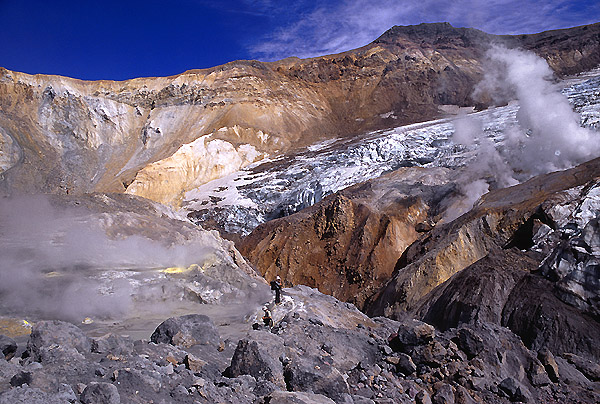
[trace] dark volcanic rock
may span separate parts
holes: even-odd
[[[91,351],[91,339],[84,334],[79,328],[72,324],[61,321],[56,320],[52,321],[39,321],[33,328],[27,346],[26,354],[32,357],[33,360],[43,362],[50,362],[58,356],[72,352],[83,354]]]
[[[531,270],[537,269],[540,261],[515,249],[493,249],[489,254],[455,275],[423,298],[415,314],[425,321],[443,330],[456,327],[462,324],[470,324],[478,322],[501,322],[502,310],[514,286]]]
[[[134,348],[133,341],[130,337],[125,337],[114,334],[105,334],[107,335],[92,339],[92,346],[91,348],[92,352],[103,354],[111,354],[115,356],[131,354]]]
[[[473,331],[467,328],[461,328],[458,332],[457,344],[460,349],[467,354],[468,358],[471,359],[481,353],[485,347],[483,339]]]
[[[219,344],[219,334],[213,322],[207,316],[198,314],[192,314],[183,316],[170,318],[159,325],[150,338],[153,343],[167,343],[184,347],[190,347],[197,344],[210,345],[217,347]]]
[[[499,390],[508,396],[509,400],[515,402],[526,402],[530,401],[526,394],[524,388],[516,380],[511,377],[508,377],[501,382],[498,386]]]
[[[600,352],[596,335],[600,335],[600,324],[573,307],[561,301],[552,293],[553,283],[537,275],[527,275],[515,286],[504,308],[502,316],[502,324],[507,326],[514,332],[521,337],[526,346],[535,351],[546,348],[559,355],[564,352],[574,353],[600,360]]]
[[[326,362],[320,362],[320,365],[315,365],[315,358],[307,358],[303,356],[299,356],[286,366],[284,372],[285,382],[288,390],[293,391],[302,391],[325,395],[337,402],[342,399],[343,395],[349,393],[349,388],[341,372]]]
[[[288,392],[278,391],[272,393],[265,397],[257,404],[334,404],[335,402],[327,397],[319,394],[296,392]]]
[[[4,356],[5,360],[10,360],[14,355],[17,350],[17,345],[15,341],[11,338],[3,335],[0,335],[0,350]]]
[[[93,383],[87,386],[81,395],[81,402],[84,404],[118,404],[121,402],[119,394],[117,388],[113,384],[107,383]]]
[[[600,381],[600,365],[597,363],[586,359],[574,354],[566,353],[562,355],[568,362],[572,364],[591,381],[596,382]]]
[[[283,382],[283,367],[279,359],[283,352],[283,341],[276,336],[261,332],[263,337],[259,339],[259,343],[255,340],[250,341],[245,339],[239,341],[229,367],[228,367],[224,374],[229,377],[236,377],[242,375],[250,375],[259,380],[266,380],[274,383],[282,387],[286,385]]]
[[[478,204],[472,210],[451,222],[444,225],[438,224],[426,237],[422,237],[410,246],[398,261],[392,279],[375,295],[366,304],[366,312],[372,315],[384,315],[394,318],[400,318],[407,311],[416,311],[424,296],[456,274],[485,257],[492,251],[514,246],[524,249],[532,247],[534,234],[526,231],[536,221],[547,221],[550,225],[558,219],[549,217],[563,199],[571,198],[575,203],[581,196],[576,190],[580,187],[590,187],[595,184],[600,174],[600,159],[597,158],[568,170],[537,176],[517,186],[492,191],[483,196]],[[526,269],[529,268],[518,263],[513,267]],[[481,290],[487,294],[495,290],[490,288]],[[502,297],[504,292],[498,292],[498,297]],[[493,314],[497,315],[496,307]]]

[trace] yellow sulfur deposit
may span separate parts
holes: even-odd
[[[174,274],[185,273],[200,269],[199,268],[198,264],[193,264],[186,268],[184,267],[170,267],[159,271],[167,274]]]

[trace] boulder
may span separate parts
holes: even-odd
[[[417,367],[410,356],[401,352],[398,356],[398,361],[396,365],[396,370],[406,375],[410,375],[414,373],[417,369]]]
[[[298,392],[275,391],[262,399],[264,400],[259,402],[262,404],[331,404],[335,404],[335,402],[329,398],[323,395],[310,393]]]
[[[13,388],[4,392],[0,393],[0,404],[59,404],[74,403],[78,401],[72,390],[67,386],[55,393],[46,392],[38,388],[32,388],[25,386]]]
[[[33,360],[41,362],[53,362],[58,356],[71,355],[75,352],[82,354],[91,352],[91,339],[84,334],[79,328],[72,324],[62,321],[54,320],[52,321],[39,321],[33,328],[27,346],[26,355],[29,355]]]
[[[458,333],[457,346],[466,354],[469,359],[471,359],[478,355],[484,348],[484,343],[483,339],[472,330],[467,328],[461,328]]]
[[[402,321],[401,322],[396,335],[390,342],[393,349],[406,353],[410,351],[413,346],[425,344],[433,340],[435,333],[434,327],[421,321],[413,319]]]
[[[543,349],[538,352],[538,358],[543,366],[545,370],[552,382],[557,383],[560,378],[559,369],[554,357],[552,353],[547,349]]]
[[[455,397],[454,388],[449,384],[444,383],[439,387],[434,395],[432,400],[433,404],[455,404]]]
[[[97,338],[93,338],[91,348],[92,352],[103,354],[111,354],[115,356],[130,355],[133,351],[133,340],[129,337],[125,337],[110,333]]]
[[[81,395],[80,399],[83,404],[120,404],[121,400],[117,388],[113,384],[109,383],[92,383],[86,387]]]
[[[219,334],[214,324],[208,316],[197,314],[191,314],[189,315],[169,318],[159,325],[151,336],[151,341],[155,343],[165,343],[185,347],[190,347],[199,344],[219,347]]]
[[[597,363],[574,354],[570,353],[566,353],[561,356],[566,359],[568,362],[572,364],[591,381],[596,382],[600,381],[600,365]]]
[[[270,336],[267,332],[262,332],[265,343],[260,343],[255,340],[243,339],[239,341],[231,361],[231,365],[226,369],[225,374],[228,377],[237,377],[241,375],[250,375],[259,380],[267,380],[283,388],[285,385],[283,381],[283,366],[279,359],[283,352],[283,342],[275,336]]]
[[[513,402],[521,402],[525,403],[530,401],[528,395],[527,397],[526,391],[518,381],[511,377],[507,377],[498,386],[499,390],[503,393]]]
[[[349,394],[349,390],[348,385],[339,370],[326,363],[316,364],[315,358],[308,358],[300,355],[287,365],[284,370],[285,383],[289,391],[308,392],[325,395],[337,402],[342,399],[345,394]]]

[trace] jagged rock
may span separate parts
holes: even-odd
[[[86,387],[81,395],[80,399],[83,404],[119,404],[121,401],[120,396],[117,389],[113,384],[109,383],[92,383]]]
[[[458,333],[457,345],[462,351],[466,353],[469,359],[471,359],[478,355],[484,348],[484,343],[481,337],[475,333],[471,329],[465,328],[461,328]]]
[[[22,386],[24,384],[31,384],[32,380],[33,380],[32,375],[30,372],[22,371],[12,377],[10,381],[10,385],[14,387]]]
[[[61,321],[55,320],[53,321],[39,321],[33,328],[27,346],[27,353],[33,360],[43,362],[50,362],[62,355],[67,355],[71,352],[86,353],[91,351],[91,339],[84,334],[79,328],[72,324]]]
[[[74,395],[72,391],[65,390],[58,393],[52,393],[46,392],[38,388],[33,388],[22,386],[0,393],[0,404],[55,404],[76,403],[77,399]]]
[[[529,348],[536,351],[546,348],[556,353],[569,352],[584,356],[588,356],[596,360],[600,360],[600,352],[595,348],[596,344],[593,336],[600,334],[600,323],[591,321],[578,310],[557,298],[552,291],[554,285],[549,281],[538,275],[529,274],[522,278],[512,291],[502,313],[502,323],[522,338],[525,345]]]
[[[207,364],[207,362],[203,360],[198,358],[191,354],[187,354],[183,361],[183,363],[187,369],[191,370],[192,372],[197,373],[201,371]]]
[[[538,352],[538,358],[542,364],[552,382],[557,383],[560,378],[559,369],[554,357],[552,353],[547,349],[543,349]]]
[[[543,365],[537,362],[533,362],[529,370],[528,374],[531,384],[536,387],[544,386],[549,385],[551,381]]]
[[[433,326],[417,320],[412,319],[405,322],[402,322],[398,330],[396,338],[403,348],[405,350],[413,346],[418,345],[425,344],[433,340],[435,333],[435,329]]]
[[[406,375],[412,375],[417,369],[417,367],[410,356],[401,352],[397,357],[398,361],[396,365],[396,369],[400,372]]]
[[[333,404],[336,402],[325,396],[320,394],[318,394],[299,392],[293,392],[275,391],[263,399],[259,404],[320,404]]]
[[[456,391],[455,392],[455,403],[458,404],[473,404],[477,403],[466,389],[462,386],[459,385],[455,387]]]
[[[111,354],[115,356],[124,355],[130,355],[133,351],[133,340],[129,337],[125,337],[111,333],[97,338],[93,338],[91,348],[92,352],[103,354]]]
[[[512,290],[519,280],[530,271],[537,269],[540,261],[515,249],[492,249],[486,256],[467,267],[421,299],[419,306],[415,311],[416,316],[442,330],[460,326],[462,324],[471,324],[482,321],[500,323],[502,316],[502,309]]]
[[[516,402],[529,402],[530,400],[522,386],[515,380],[511,377],[508,377],[501,382],[498,386],[499,390],[503,392],[511,401]]]
[[[596,382],[600,381],[600,366],[599,364],[581,357],[577,355],[570,353],[565,353],[561,356],[568,360],[568,362],[572,364],[591,381]]]
[[[219,344],[219,334],[214,324],[210,318],[204,315],[196,314],[192,314],[183,316],[170,318],[160,324],[151,336],[151,341],[155,343],[167,343],[184,347],[190,347],[198,344],[209,345],[217,347]]]
[[[8,361],[11,360],[17,350],[18,347],[16,343],[12,338],[2,335],[0,335],[0,350],[4,356],[4,359]]]
[[[433,404],[455,404],[455,397],[454,388],[449,384],[445,383],[439,387],[435,393],[432,400]]]
[[[392,280],[366,303],[366,312],[372,315],[384,315],[394,318],[401,318],[405,312],[416,310],[424,296],[456,274],[488,255],[491,251],[514,247],[532,248],[533,244],[532,224],[534,220],[545,220],[552,224],[540,211],[540,207],[562,196],[564,192],[595,183],[600,167],[600,159],[595,159],[568,170],[537,176],[517,186],[494,190],[486,194],[473,209],[450,223],[439,224],[424,237],[418,240],[409,247],[398,260]],[[526,293],[520,295],[523,300],[536,295]],[[497,315],[499,309],[495,308],[486,312]],[[497,292],[500,298],[505,292]],[[491,293],[495,289],[491,289],[485,293]],[[538,257],[540,264],[543,257]]]
[[[283,366],[279,358],[284,354],[283,341],[279,338],[271,334],[265,332],[261,332],[262,338],[260,341],[244,339],[239,341],[234,354],[231,360],[231,364],[225,372],[226,376],[231,377],[237,377],[241,375],[250,375],[259,380],[267,380],[281,387],[285,386],[283,374]]]
[[[432,402],[429,393],[424,390],[420,390],[416,395],[415,398],[415,402],[418,404],[431,404]]]
[[[286,386],[289,391],[302,391],[315,393],[324,395],[336,401],[340,400],[345,394],[349,394],[348,386],[341,372],[326,362],[321,362],[320,365],[315,365],[316,361],[300,356],[287,365],[284,370],[284,375]]]
[[[542,273],[557,285],[555,292],[562,301],[580,309],[584,312],[596,318],[600,318],[600,219],[596,218],[582,223],[583,228],[573,228],[573,223],[569,223],[569,231],[573,233],[567,240],[562,240],[559,244],[544,262],[540,269]],[[593,209],[580,213],[595,217],[600,213],[600,207]],[[596,199],[600,199],[600,186],[590,191]],[[585,198],[580,204],[585,206],[588,198]],[[562,238],[569,236],[565,228]]]

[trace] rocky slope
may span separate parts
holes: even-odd
[[[219,333],[223,329],[206,316],[196,314],[170,318],[159,325],[148,339],[137,340],[114,333],[91,337],[72,324],[58,321],[41,321],[35,325],[27,342],[18,344],[9,337],[0,337],[0,403],[73,403],[205,403],[226,402],[249,403],[335,403],[356,404],[379,403],[452,403],[565,402],[582,403],[598,401],[598,366],[575,354],[554,355],[546,350],[529,350],[508,329],[483,321],[476,326],[462,326],[441,332],[430,325],[413,319],[405,319],[399,322],[383,318],[369,318],[351,306],[305,286],[285,290],[283,304],[272,308],[276,325],[272,329],[251,326],[252,320],[238,323],[236,333],[226,338]]]
[[[0,155],[3,188],[47,192],[126,192],[176,206],[184,192],[238,169],[258,159],[333,136],[345,136],[427,119],[439,115],[440,104],[473,105],[470,95],[474,85],[481,78],[483,54],[491,41],[503,41],[531,49],[547,59],[558,74],[587,70],[597,59],[599,25],[521,37],[495,37],[475,30],[454,28],[448,24],[424,24],[415,27],[394,27],[369,46],[340,54],[304,60],[290,59],[272,63],[240,61],[209,69],[189,71],[177,76],[161,78],[143,78],[119,82],[102,81],[88,82],[53,76],[32,76],[2,69],[0,79]]]

